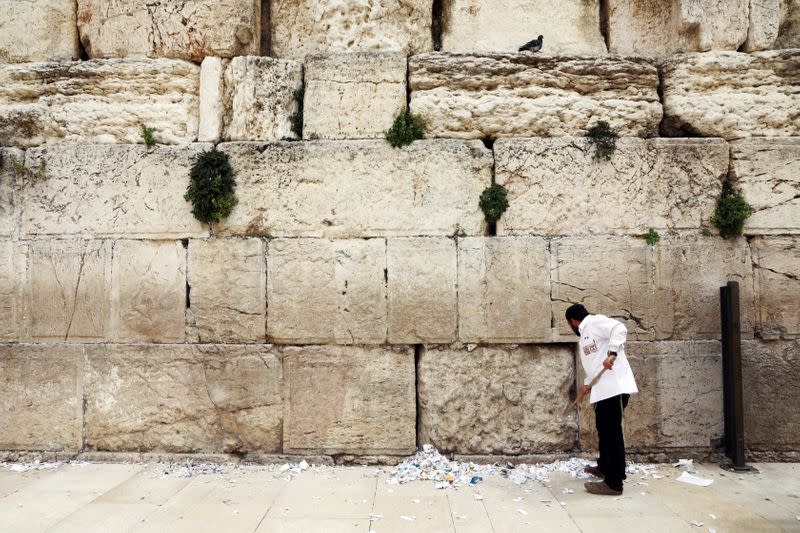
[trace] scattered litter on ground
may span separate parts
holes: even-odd
[[[522,501],[523,498],[521,497],[517,497],[512,500],[514,502],[518,502]]]
[[[401,515],[400,518],[407,521],[415,521],[416,519],[416,517],[415,516],[411,516]]]
[[[527,516],[528,514],[528,512],[522,509],[517,509],[517,512],[521,514],[523,516]]]
[[[712,520],[716,520],[716,515],[712,513],[710,514],[709,515]]]
[[[716,533],[716,530],[714,528],[708,527],[710,528],[707,528],[708,533]]]
[[[563,494],[573,494],[574,492],[574,490],[570,488],[564,488],[562,491]]]
[[[483,496],[480,494],[474,494],[474,499],[479,501],[482,500],[483,500]]]
[[[37,461],[32,463],[0,463],[1,466],[11,471],[20,473],[37,470],[45,470],[58,468],[60,466],[65,462],[41,462]]]
[[[686,472],[691,473],[695,473],[696,471],[694,467],[692,459],[678,459],[680,460],[672,465],[677,468],[682,468]]]
[[[694,485],[705,487],[711,485],[714,481],[711,479],[707,479],[696,476],[691,474],[687,472],[683,472],[676,480],[682,482]]]
[[[436,488],[441,489],[457,486],[477,483],[496,469],[493,465],[480,465],[470,462],[451,461],[442,455],[430,444],[425,444],[422,449],[413,456],[409,457],[390,471],[389,484],[397,485],[419,480],[431,480],[436,482]]]
[[[416,498],[411,500],[413,501],[412,502],[416,504],[419,504],[421,500]]]
[[[702,527],[703,525],[703,523],[696,520],[692,520],[694,521],[691,521],[691,525],[697,527]]]
[[[481,481],[483,481],[483,477],[479,476],[473,476],[470,480],[469,484],[473,486],[478,484]]]
[[[370,514],[369,520],[370,522],[377,521],[383,518],[383,515],[377,514]]]

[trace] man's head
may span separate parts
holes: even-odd
[[[565,317],[571,328],[576,335],[580,335],[579,326],[581,323],[589,313],[585,307],[581,304],[573,304],[565,311]]]

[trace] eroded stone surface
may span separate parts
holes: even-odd
[[[798,95],[800,84],[800,51],[795,49],[747,54],[735,52],[715,52],[680,55],[665,61],[663,68],[664,121],[661,128],[670,135],[681,136],[687,134],[732,139],[755,136],[785,136],[800,135],[800,99]]]
[[[597,55],[606,53],[606,46],[600,30],[600,9],[598,0],[498,0],[488,3],[477,0],[453,0],[447,3],[444,28],[442,36],[442,50],[449,52],[517,52],[520,46],[537,37],[536,32],[546,33],[542,53],[549,54],[576,54]]]
[[[123,236],[138,238],[176,238],[208,235],[208,230],[192,216],[190,204],[183,197],[189,182],[189,172],[196,156],[211,145],[201,144],[179,147],[160,146],[148,151],[144,146],[72,144],[33,149],[26,151],[26,166],[37,170],[40,161],[44,161],[49,180],[31,180],[23,192],[22,234],[27,237],[57,235]]]
[[[675,53],[714,50],[737,50],[747,37],[751,0],[727,0],[723,2],[716,0],[608,0],[607,7],[609,50],[613,53],[667,57]]]
[[[18,165],[24,165],[25,159],[24,151],[12,148],[0,148],[0,237],[7,238],[16,236],[18,231],[20,208],[19,190],[26,180],[26,176],[20,174]]]
[[[577,433],[574,415],[561,415],[568,402],[572,381],[573,347],[560,345],[528,345],[514,348],[495,346],[481,346],[472,350],[437,347],[425,348],[420,357],[418,382],[419,390],[421,443],[433,443],[440,451],[473,454],[507,454],[559,452],[572,448]]]
[[[529,54],[476,54],[454,55],[439,53],[414,56],[409,59],[409,80],[411,91],[411,110],[422,115],[428,123],[428,135],[441,137],[476,138],[511,136],[582,136],[594,121],[600,116],[622,135],[640,136],[657,132],[662,112],[657,90],[659,82],[656,68],[642,59],[561,56],[557,57]]]
[[[389,320],[389,343],[445,343],[452,342],[456,339],[457,307],[456,281],[457,277],[457,256],[455,240],[446,238],[395,238],[387,241],[387,265]]]
[[[292,131],[290,117],[297,107],[293,92],[303,86],[302,62],[275,59],[268,57],[242,56],[233,58],[224,68],[224,75],[222,135],[224,140],[280,140],[286,138],[297,138]]]
[[[476,237],[458,239],[458,296],[459,340],[463,342],[536,342],[549,341],[551,337],[551,320],[549,266],[550,262],[548,247],[544,239],[536,237],[489,238]]]
[[[199,94],[199,112],[198,141],[205,142],[219,142],[222,135],[223,121],[225,114],[225,88],[224,77],[225,69],[231,61],[217,57],[207,57],[201,62]]]
[[[776,48],[795,48],[800,47],[800,3],[795,0],[750,0],[750,21],[747,41],[744,46],[744,51],[766,50]]]
[[[136,59],[132,58],[73,62],[43,62],[0,65],[0,145],[30,147],[59,141],[89,143],[142,143],[140,124],[156,129],[153,137],[161,144],[174,144],[192,142],[197,138],[199,105],[199,66],[185,61],[168,59]]]
[[[774,451],[783,449],[796,450],[800,441],[800,405],[795,389],[800,377],[800,340],[767,342],[755,341],[743,341],[742,348],[743,399],[746,444],[749,449]]]
[[[26,257],[22,247],[11,241],[5,240],[0,240],[0,341],[19,341],[22,316],[22,292],[24,288]]]
[[[225,57],[258,54],[260,46],[260,30],[261,2],[257,0],[225,0],[213,2],[198,0],[176,0],[154,3],[130,2],[109,2],[101,0],[77,0],[77,19],[81,42],[90,58],[102,58],[132,56],[164,57],[200,61],[206,56],[213,55]]]
[[[640,393],[631,397],[625,412],[625,440],[627,451],[645,451],[660,448],[695,448],[708,449],[712,444],[712,440],[721,438],[723,431],[721,348],[718,341],[670,341],[666,342],[627,342],[624,348],[635,377]],[[582,402],[579,412],[581,449],[597,449],[594,413],[588,402]],[[583,374],[579,372],[578,383],[582,383]]]
[[[271,54],[276,57],[301,58],[311,53],[346,51],[402,51],[408,54],[430,51],[433,45],[431,32],[432,14],[432,0],[303,0],[272,0],[270,6]]]
[[[412,348],[373,348],[322,346],[284,348],[284,363],[286,379],[286,419],[284,429],[284,453],[341,453],[402,455],[413,453],[416,441],[415,426],[416,420],[414,354]]]
[[[387,292],[384,274],[386,267],[386,243],[384,239],[357,240],[275,239],[270,242],[268,256],[268,296],[269,308],[268,335],[273,342],[292,343],[379,344],[387,342]]]
[[[111,301],[111,328],[114,340],[124,342],[183,342],[185,338],[186,268],[186,252],[180,241],[141,241],[119,240],[114,243]]]
[[[756,313],[760,337],[768,339],[800,337],[800,312],[797,303],[800,299],[800,237],[762,237],[755,239],[752,243],[756,293]]]
[[[269,346],[245,345],[105,345],[87,349],[89,365],[86,388],[86,444],[90,449],[104,451],[225,452],[259,451],[268,453],[280,451],[282,424],[282,369],[280,355]]]
[[[230,217],[215,228],[218,234],[343,238],[397,235],[452,235],[460,231],[472,236],[482,234],[484,222],[477,200],[482,192],[491,182],[492,155],[481,143],[449,140],[417,141],[401,150],[392,148],[386,141],[315,141],[299,143],[285,142],[268,144],[250,143],[223,143],[219,149],[229,154],[237,175],[239,204]]]
[[[595,146],[584,139],[500,139],[494,145],[496,161],[496,181],[508,190],[510,206],[498,223],[498,234],[572,235],[622,233],[643,235],[651,228],[667,230],[700,228],[713,211],[724,180],[728,172],[729,148],[727,143],[718,139],[643,139],[623,138],[618,140],[616,150],[609,161],[594,161]]]
[[[188,251],[188,280],[190,291],[190,307],[187,313],[192,318],[188,333],[192,340],[200,343],[219,342],[261,342],[265,341],[266,307],[266,258],[264,241],[258,239],[215,239],[211,240],[190,240]]]
[[[34,1],[2,0],[0,4],[0,13],[4,13],[0,21],[0,62],[52,61],[77,59],[79,55],[75,5],[74,0],[38,0]]]
[[[104,340],[108,336],[112,241],[99,240],[49,240],[45,241],[31,241],[27,246],[27,286],[25,292],[26,328],[28,336],[33,340],[41,342],[87,342]],[[134,284],[140,280],[129,280]]]
[[[0,345],[0,426],[4,427],[0,435],[0,450],[22,450],[77,451],[82,448],[83,399],[83,348],[78,346]]]
[[[732,143],[731,158],[732,176],[736,184],[753,211],[752,216],[745,221],[745,233],[750,235],[800,233],[800,163],[800,138],[770,138],[766,139],[749,139]]]
[[[305,59],[305,85],[303,137],[307,139],[344,139],[383,138],[385,133],[392,125],[394,118],[406,105],[406,55],[401,53],[342,53],[310,56]]]

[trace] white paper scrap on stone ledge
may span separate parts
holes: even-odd
[[[675,480],[690,484],[705,487],[710,485],[714,482],[712,479],[708,479],[702,478],[688,473],[688,472],[684,472]]]

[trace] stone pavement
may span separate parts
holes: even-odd
[[[214,467],[215,473],[181,477],[165,464],[61,464],[54,468],[19,472],[0,467],[0,532],[145,532],[312,532],[367,531],[462,532],[558,531],[573,532],[740,532],[800,531],[800,464],[756,464],[760,474],[747,475],[725,472],[715,465],[697,465],[697,476],[713,479],[713,484],[705,488],[674,481],[681,471],[665,464],[658,469],[661,480],[630,474],[623,497],[593,497],[582,490],[583,481],[564,473],[553,474],[547,487],[533,480],[518,486],[496,472],[475,486],[436,490],[432,481],[418,481],[402,485],[389,485],[389,467],[314,467],[295,475],[274,466]]]

